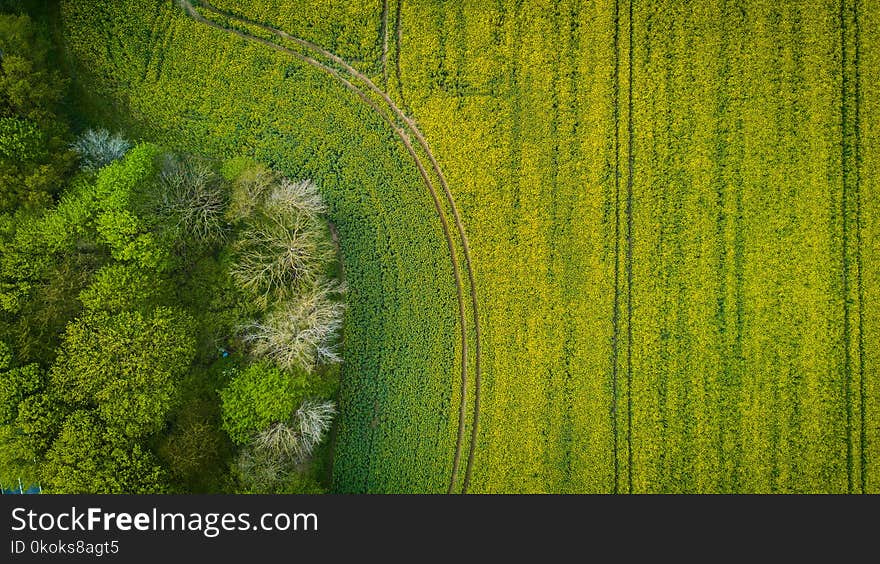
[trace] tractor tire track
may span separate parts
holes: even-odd
[[[387,61],[388,47],[388,0],[383,0],[382,6],[381,23],[381,29],[380,34],[382,39],[381,56],[381,67],[383,79],[383,88],[387,91],[388,77]]]
[[[633,424],[632,417],[633,405],[632,382],[632,353],[633,331],[632,327],[633,311],[632,303],[633,293],[633,229],[634,225],[633,210],[633,191],[635,162],[633,150],[634,134],[633,113],[634,109],[633,96],[633,65],[634,61],[633,48],[633,0],[628,0],[628,70],[627,121],[627,185],[626,200],[626,261],[627,293],[627,356],[626,360],[627,370],[626,374],[627,388],[627,465],[628,487],[629,493],[633,493],[633,449],[632,442]]]
[[[481,335],[475,282],[469,245],[462,221],[447,182],[425,138],[412,119],[401,111],[385,92],[377,87],[369,78],[336,55],[311,42],[291,35],[283,31],[218,9],[206,2],[201,2],[200,6],[218,15],[257,27],[321,55],[339,65],[352,77],[361,81],[373,92],[382,98],[394,114],[415,137],[419,145],[428,157],[431,167],[438,178],[452,213],[461,242],[470,289],[470,298],[474,321],[475,349],[475,387],[471,439],[462,490],[465,494],[471,478],[479,426],[481,383]],[[467,367],[468,357],[466,313],[463,298],[463,285],[455,246],[434,185],[409,136],[386,111],[382,109],[365,93],[342,75],[340,71],[313,58],[263,38],[251,35],[236,29],[225,27],[204,17],[188,0],[178,0],[189,16],[201,23],[228,33],[232,33],[246,40],[256,42],[292,56],[329,74],[358,96],[392,127],[413,159],[431,195],[443,229],[452,262],[459,307],[462,347],[462,394],[459,417],[459,427],[449,492],[453,491],[457,478],[463,441],[467,398]]]
[[[862,494],[866,494],[867,480],[867,454],[865,447],[867,440],[867,429],[866,418],[867,412],[864,361],[865,354],[864,335],[864,299],[862,257],[861,168],[861,118],[860,114],[861,96],[861,76],[860,72],[861,42],[861,33],[859,17],[860,0],[855,0],[854,11],[854,120],[855,203],[856,263],[858,310],[859,393],[860,417],[859,441],[860,447],[860,489]]]
[[[395,25],[395,49],[394,62],[398,93],[403,109],[408,113],[412,113],[406,101],[404,94],[402,76],[400,64],[400,58],[402,42],[402,33],[401,16],[403,0],[397,0],[396,6],[394,27]]]
[[[612,402],[611,410],[613,467],[614,471],[612,493],[619,493],[618,427],[617,420],[618,386],[618,372],[620,325],[620,175],[619,78],[620,73],[619,64],[619,0],[615,0],[613,12],[614,27],[613,38],[613,71],[612,112],[614,127],[614,223],[614,244],[613,248],[614,260],[614,290],[612,320],[611,364],[612,374],[611,382]]]
[[[398,119],[402,121],[414,136],[431,163],[431,167],[438,178],[453,216],[457,231],[461,241],[470,290],[471,305],[474,317],[475,347],[474,360],[475,364],[474,403],[471,438],[462,491],[466,492],[471,478],[479,426],[481,387],[481,332],[478,311],[478,302],[469,243],[461,218],[445,177],[423,134],[413,120],[398,107],[385,91],[377,87],[371,79],[353,67],[340,57],[310,41],[299,38],[267,25],[252,21],[246,18],[222,11],[204,1],[200,4],[207,9],[224,17],[228,17],[259,28],[318,53],[339,65],[352,76],[360,80],[373,92],[382,98]],[[458,462],[462,438],[458,439],[453,474],[449,490],[450,494],[457,477]],[[462,349],[463,379],[462,389],[466,389],[467,383],[466,379],[467,349],[465,344]],[[466,404],[466,395],[462,395],[462,405]],[[460,429],[463,433],[463,424],[460,419]],[[463,331],[466,332],[463,316]]]

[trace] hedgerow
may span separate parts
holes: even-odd
[[[347,285],[343,374],[338,407],[340,416],[334,479],[341,490],[441,491],[446,488],[455,438],[455,421],[449,416],[453,394],[449,379],[457,363],[455,291],[443,238],[431,203],[405,151],[393,143],[393,134],[348,91],[310,68],[281,55],[237,41],[194,22],[170,5],[124,2],[113,8],[99,2],[61,3],[67,45],[88,88],[79,90],[81,111],[131,135],[159,140],[175,149],[221,159],[241,153],[291,179],[314,179],[328,208],[327,217],[337,231]],[[379,43],[360,34],[361,29],[378,28],[375,3],[349,3],[328,12],[301,10],[282,16],[315,22],[313,38],[328,46],[324,33],[333,30],[358,40],[333,40],[333,47],[350,58],[374,61]],[[177,39],[166,42],[162,57],[148,58],[153,39],[166,32]],[[336,9],[355,15],[356,26],[334,24]],[[111,36],[120,38],[120,49],[106,51],[95,47]],[[236,196],[233,182],[230,212],[235,217]],[[416,434],[427,438],[415,444],[408,438]],[[244,171],[250,166],[240,158],[237,169]],[[373,456],[378,462],[373,467],[363,462]]]

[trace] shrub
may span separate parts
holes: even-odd
[[[81,169],[88,171],[96,171],[124,156],[133,145],[119,134],[113,135],[105,129],[88,129],[75,140],[71,147],[78,156]]]

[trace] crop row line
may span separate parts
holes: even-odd
[[[867,412],[864,361],[865,354],[864,335],[864,296],[862,263],[861,178],[861,130],[860,113],[861,95],[860,56],[861,33],[859,19],[860,0],[855,0],[854,9],[854,39],[855,43],[854,60],[854,123],[855,137],[854,141],[855,179],[856,192],[855,197],[856,254],[857,276],[858,318],[858,333],[860,414],[860,484],[862,493],[866,493],[867,481],[867,452],[865,447],[867,440],[867,431],[866,416]]]
[[[862,278],[861,237],[860,110],[860,50],[859,1],[854,0],[849,13],[846,0],[840,1],[841,54],[841,165],[843,169],[841,189],[843,305],[844,309],[843,330],[847,444],[847,467],[848,491],[852,494],[855,487],[854,470],[853,410],[854,394],[858,393],[859,417],[858,439],[859,443],[858,465],[859,473],[859,488],[863,494],[866,488],[867,454],[864,446],[867,439],[866,416],[866,394],[864,372],[864,348],[863,325],[864,295]],[[850,294],[854,283],[856,295],[856,317],[857,331],[856,342],[857,366],[853,366],[851,343],[852,338]],[[850,233],[848,216],[852,210],[855,233]],[[858,372],[858,390],[853,390],[853,373]],[[849,33],[853,35],[853,52],[848,51]],[[851,259],[855,270],[855,281],[850,279]],[[849,96],[852,96],[852,117],[848,113]],[[850,235],[854,235],[855,250],[850,249]],[[852,182],[847,170],[852,165]],[[852,30],[849,24],[852,17]]]
[[[633,459],[632,434],[632,347],[633,333],[632,329],[633,259],[633,209],[634,157],[633,148],[634,136],[633,113],[633,11],[632,0],[628,1],[627,32],[626,113],[626,164],[625,195],[621,199],[621,110],[620,106],[621,74],[620,69],[621,49],[620,0],[615,0],[613,17],[614,21],[613,48],[614,55],[613,70],[613,107],[615,164],[614,197],[615,221],[614,234],[614,291],[612,321],[612,427],[614,467],[613,493],[620,493],[620,463],[618,459],[620,447],[618,416],[618,404],[620,399],[620,385],[621,291],[624,284],[626,295],[626,348],[624,361],[626,389],[626,423],[627,491],[631,493],[633,489],[632,465]],[[626,244],[621,252],[621,230]],[[623,275],[621,271],[621,253],[623,257]],[[625,217],[621,220],[621,207]]]
[[[845,399],[847,441],[846,445],[847,487],[848,493],[852,493],[853,483],[852,406],[851,393],[851,363],[850,338],[851,334],[849,296],[850,289],[847,217],[849,190],[848,176],[846,170],[848,151],[847,134],[848,126],[847,97],[848,93],[847,74],[848,52],[847,47],[846,0],[840,0],[841,77],[841,165],[844,170],[841,179],[841,201],[842,241],[841,245],[843,306],[844,395]]]
[[[388,0],[383,0],[382,7],[380,33],[382,42],[381,49],[381,57],[380,64],[383,82],[383,88],[387,89],[388,77],[387,66],[388,44]]]
[[[404,96],[403,83],[401,75],[400,58],[402,42],[402,33],[401,16],[403,0],[397,0],[396,4],[395,19],[394,23],[395,31],[395,49],[394,62],[396,79],[397,83],[398,95],[401,101],[401,105],[409,114],[409,109]]]
[[[612,330],[611,387],[612,394],[611,417],[612,434],[613,478],[613,493],[619,493],[618,427],[617,420],[618,388],[618,379],[620,296],[620,141],[620,132],[619,119],[620,115],[619,98],[619,17],[620,13],[619,0],[615,0],[613,13],[614,25],[613,39],[612,116],[614,124],[614,216],[614,289],[612,319]]]
[[[628,140],[626,211],[627,226],[626,231],[627,244],[626,249],[627,299],[627,357],[626,361],[627,371],[627,464],[628,488],[629,493],[633,493],[633,475],[632,414],[633,410],[632,377],[632,354],[633,332],[632,328],[633,310],[632,306],[633,288],[633,191],[635,160],[633,149],[634,137],[633,69],[634,61],[633,34],[633,0],[628,0],[628,61],[627,130]]]

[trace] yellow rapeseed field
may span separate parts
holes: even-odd
[[[350,294],[345,330],[345,360],[333,460],[334,487],[339,492],[880,492],[880,1],[805,2],[797,0],[497,0],[492,2],[411,0],[215,0],[210,3],[65,0],[60,8],[68,57],[77,77],[82,109],[96,120],[217,157],[252,155],[294,178],[313,178],[324,194],[340,236]]]

